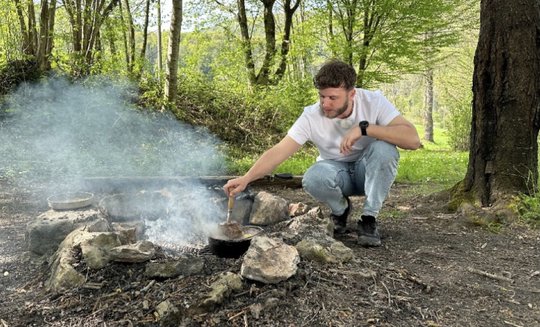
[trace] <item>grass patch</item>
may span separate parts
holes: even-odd
[[[527,224],[534,228],[540,228],[540,193],[538,192],[532,195],[524,195],[526,194],[519,195],[515,204],[515,209],[519,217]]]

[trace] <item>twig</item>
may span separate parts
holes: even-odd
[[[151,280],[148,284],[148,285],[141,289],[141,292],[146,292],[154,285],[156,281],[155,280]]]
[[[246,309],[242,309],[242,310],[230,317],[229,317],[228,321],[234,320],[234,319],[243,314],[246,313]]]
[[[430,293],[432,289],[432,286],[416,277],[412,275],[408,274],[407,277],[409,280],[414,282],[423,287],[426,292],[426,293]]]
[[[87,289],[93,289],[98,290],[102,288],[103,287],[103,283],[88,282],[83,285],[82,284],[82,288]]]
[[[331,280],[318,276],[317,278],[323,281],[331,283],[339,286],[346,287],[346,285],[340,282],[335,281]]]
[[[505,281],[511,283],[515,282],[514,281],[513,279],[506,277],[494,274],[484,271],[480,270],[470,267],[466,268],[469,272],[477,274],[483,276],[493,279],[501,281]]]
[[[522,327],[524,326],[520,325],[507,321],[504,321],[504,323],[514,327]]]
[[[385,289],[387,293],[388,302],[388,306],[391,306],[391,295],[388,289],[384,283],[384,282],[381,281],[381,283]]]
[[[364,278],[371,278],[375,276],[376,276],[376,272],[372,271],[373,270],[361,271],[354,271],[342,270],[334,269],[330,269],[327,271],[334,273],[349,275],[357,275]]]

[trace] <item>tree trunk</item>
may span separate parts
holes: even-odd
[[[15,5],[18,18],[21,32],[22,40],[22,52],[25,54],[31,54],[30,50],[31,46],[30,44],[29,35],[27,27],[22,8],[22,4],[21,4],[20,0],[15,0]]]
[[[49,7],[49,23],[47,29],[47,46],[45,55],[46,57],[45,69],[49,70],[51,67],[50,68],[51,61],[50,63],[53,47],[54,49],[54,32],[56,12],[57,1],[56,0],[52,0],[52,1]]]
[[[165,97],[168,102],[172,103],[176,99],[177,91],[177,77],[179,54],[179,49],[181,32],[182,18],[183,11],[182,10],[182,0],[173,0],[173,10],[171,20],[171,26],[170,30],[167,63],[167,69],[165,83]]]
[[[161,80],[163,69],[163,65],[162,60],[163,56],[162,51],[163,53],[162,38],[162,33],[161,12],[161,0],[157,0],[157,25],[158,31],[157,29],[158,55],[157,61],[158,69],[158,78],[161,82]]]
[[[49,17],[50,12],[49,9],[49,0],[42,0],[41,3],[40,24],[39,35],[38,41],[37,48],[36,60],[41,70],[45,70],[48,65],[47,64],[46,50],[47,52],[49,37],[48,39]]]
[[[302,0],[297,0],[295,4],[291,8],[291,0],[286,0],[284,4],[285,19],[284,26],[284,33],[282,42],[281,47],[280,57],[281,57],[279,66],[275,74],[275,83],[279,82],[283,77],[287,68],[287,57],[290,50],[290,37],[292,28],[293,16],[295,12],[298,8]]]
[[[126,68],[126,69],[129,73],[131,68],[130,61],[129,48],[128,43],[128,39],[126,29],[126,25],[124,15],[124,10],[122,2],[119,3],[120,15],[120,19],[122,27],[122,33],[124,49],[124,53]]]
[[[145,9],[145,16],[143,30],[143,39],[140,54],[140,58],[141,64],[140,68],[138,72],[138,77],[140,77],[141,76],[144,69],[144,65],[146,57],[146,51],[148,36],[149,17],[150,7],[150,0],[146,0]]]
[[[36,23],[35,13],[33,0],[27,0],[28,18],[28,38],[30,42],[30,46],[29,51],[32,55],[36,55],[38,47],[37,45],[38,39]]]
[[[434,100],[433,69],[431,68],[426,71],[425,76],[425,81],[424,104],[424,115],[423,119],[424,125],[424,140],[431,142],[434,142],[433,127],[433,118]]]
[[[481,0],[481,24],[478,45],[475,56],[475,65],[473,83],[473,112],[468,170],[463,183],[463,190],[481,206],[489,206],[497,201],[519,192],[532,192],[537,185],[538,175],[538,134],[540,122],[540,3],[536,0],[511,1],[502,0]]]
[[[127,26],[129,33],[129,48],[128,55],[129,53],[128,66],[128,72],[132,74],[134,69],[135,63],[135,54],[136,50],[135,41],[135,29],[133,19],[129,2],[129,0],[124,0],[127,24]]]
[[[248,21],[246,11],[245,0],[237,0],[238,9],[237,20],[239,24],[242,40],[242,45],[246,67],[248,72],[249,80],[251,85],[255,85],[257,81],[257,77],[255,71],[255,67],[252,49],[250,36],[249,32]]]
[[[87,74],[92,63],[93,57],[93,53],[98,33],[104,21],[119,2],[121,0],[62,0],[70,22],[72,31],[72,44],[76,60],[83,60],[84,67],[76,67],[84,69],[79,73]],[[106,1],[109,1],[106,6]]]
[[[264,8],[264,14],[265,46],[265,54],[264,59],[258,74],[256,81],[258,85],[266,85],[270,84],[270,70],[273,65],[276,52],[276,27],[275,18],[273,12],[273,7],[276,0],[260,0],[263,4]]]

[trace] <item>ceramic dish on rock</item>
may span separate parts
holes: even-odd
[[[47,198],[47,201],[50,208],[54,210],[71,210],[83,208],[92,205],[94,197],[94,193],[84,192],[73,192],[69,193],[65,193],[61,194],[53,195]]]

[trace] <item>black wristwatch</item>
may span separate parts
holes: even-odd
[[[367,136],[367,132],[366,128],[367,129],[369,125],[369,122],[364,120],[365,121],[361,121],[359,124],[360,130],[361,128],[361,133],[363,136]]]

